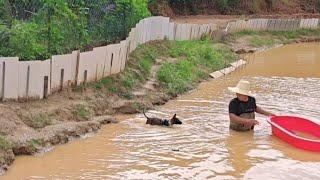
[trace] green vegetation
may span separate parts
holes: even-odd
[[[145,108],[145,106],[139,102],[134,102],[132,105],[133,108],[139,110],[143,111]]]
[[[172,57],[178,57],[181,59],[176,62],[166,62],[159,70],[157,74],[158,79],[162,84],[167,92],[172,95],[179,94],[191,89],[194,86],[202,79],[208,76],[209,73],[222,68],[226,67],[226,65],[235,60],[235,54],[231,52],[228,48],[220,45],[213,46],[212,41],[208,40],[202,41],[182,41],[173,43],[168,53]]]
[[[253,46],[257,47],[266,46],[270,47],[275,44],[275,43],[274,39],[268,38],[258,37],[260,36],[254,35],[256,36],[252,36],[250,40],[250,44]]]
[[[79,104],[75,105],[75,106],[73,110],[73,114],[79,119],[77,120],[85,120],[89,119],[91,112],[90,114],[90,110],[88,106],[84,104]]]
[[[32,152],[36,152],[38,148],[42,146],[44,143],[45,142],[41,139],[32,139],[28,141],[27,142],[27,146],[30,150]]]
[[[250,45],[256,47],[267,46],[271,46],[277,43],[289,43],[297,39],[303,38],[306,37],[311,37],[320,38],[320,29],[298,29],[300,30],[288,31],[247,31],[249,30],[238,32],[236,33],[231,35],[231,39],[237,39],[246,36],[249,38]]]
[[[262,35],[272,35],[276,37],[283,37],[289,39],[294,39],[299,38],[305,36],[320,36],[320,30],[319,28],[317,29],[300,29],[292,31],[255,31],[247,30],[239,32],[238,32],[231,35],[238,38],[239,37],[250,35],[249,36],[257,35],[261,36]]]
[[[11,148],[12,146],[10,142],[2,135],[0,135],[0,150],[7,150]]]
[[[0,56],[18,56],[24,60],[34,60],[38,59],[43,60],[49,57],[53,54],[59,54],[68,53],[75,49],[84,49],[121,40],[126,37],[131,28],[141,19],[150,15],[147,6],[147,0],[99,0],[93,1],[79,0],[75,1],[65,0],[43,0],[39,1],[33,0],[20,0],[14,1],[4,0],[0,0],[0,42]]]
[[[29,116],[24,118],[24,122],[29,126],[35,128],[42,128],[46,126],[51,124],[52,123],[50,115],[49,115],[45,113],[41,113],[34,115],[35,114],[30,114]]]

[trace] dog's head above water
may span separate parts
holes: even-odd
[[[171,125],[176,124],[182,124],[182,123],[176,116],[176,114],[174,114],[174,116],[170,119],[170,123]]]

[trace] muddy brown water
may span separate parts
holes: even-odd
[[[229,131],[229,124],[227,110],[228,103],[234,95],[226,90],[228,86],[233,86],[242,78],[251,81],[258,105],[277,113],[286,114],[299,114],[320,119],[320,43],[315,43],[290,45],[247,56],[248,65],[225,77],[202,83],[197,89],[147,113],[150,116],[169,117],[176,112],[184,124],[170,128],[145,125],[145,119],[142,115],[122,116],[119,124],[108,125],[91,137],[74,141],[65,145],[58,146],[51,151],[37,156],[22,156],[17,158],[4,176],[0,176],[0,179],[244,179],[320,179],[320,154],[297,149],[271,135],[271,127],[266,121],[265,117],[257,116],[261,124],[256,127],[254,132],[244,133]]]

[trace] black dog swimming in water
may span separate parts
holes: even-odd
[[[145,116],[147,119],[146,124],[155,125],[166,126],[170,126],[174,124],[182,124],[182,123],[176,116],[176,114],[174,114],[174,115],[170,120],[157,118],[153,118],[147,117],[147,116],[143,110],[144,117]]]

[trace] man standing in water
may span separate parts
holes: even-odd
[[[264,110],[258,106],[256,105],[256,101],[254,97],[251,96],[250,85],[249,81],[240,80],[236,87],[228,87],[228,89],[232,92],[236,93],[236,98],[232,99],[229,105],[230,130],[231,129],[238,131],[246,131],[253,130],[255,125],[259,124],[259,123],[255,118],[255,112],[268,116],[273,116],[274,114]]]

